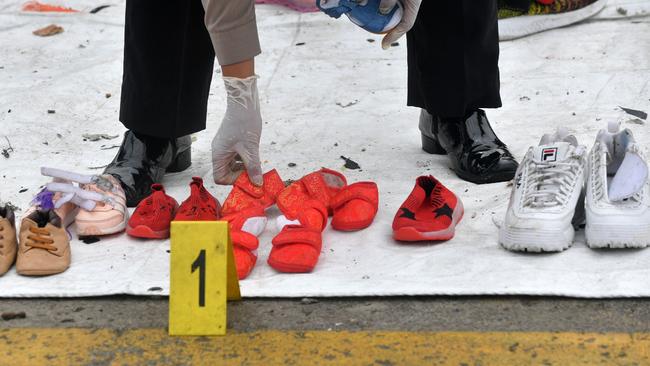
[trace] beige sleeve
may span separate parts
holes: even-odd
[[[205,24],[210,36],[215,50],[216,56],[220,65],[229,65],[251,59],[261,53],[256,21],[254,6],[254,0],[201,0],[205,11]]]

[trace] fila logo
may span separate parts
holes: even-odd
[[[556,161],[557,157],[557,148],[544,148],[542,152],[542,161],[548,161],[552,162]]]

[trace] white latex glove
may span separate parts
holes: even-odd
[[[382,43],[382,48],[386,49],[390,48],[391,44],[399,39],[412,28],[417,17],[421,2],[421,0],[400,0],[403,6],[403,16],[400,22],[397,26],[384,36]],[[392,10],[398,1],[399,0],[381,0],[379,9],[382,14],[387,14]]]
[[[244,79],[229,77],[223,77],[227,93],[227,109],[221,125],[212,142],[212,152],[213,174],[216,184],[232,185],[245,168],[252,183],[261,186],[263,181],[259,152],[259,145],[262,129],[262,121],[260,110],[257,86],[257,75]]]

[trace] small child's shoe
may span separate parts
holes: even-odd
[[[207,191],[203,184],[203,179],[199,177],[193,177],[190,186],[191,190],[190,195],[186,200],[182,202],[174,220],[175,221],[218,221],[221,215],[221,206],[218,200]]]
[[[129,220],[127,227],[127,234],[134,237],[152,239],[165,239],[170,237],[170,225],[179,207],[177,201],[172,197],[166,194],[164,188],[161,184],[153,184],[151,187],[152,191],[151,195],[140,202]]]
[[[464,212],[461,200],[453,193],[432,176],[422,176],[417,178],[415,187],[398,211],[393,222],[393,235],[396,240],[408,242],[423,241],[441,241],[453,238],[455,231],[455,227],[462,218]]]

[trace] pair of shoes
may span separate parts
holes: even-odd
[[[175,139],[164,139],[138,134],[132,131],[127,131],[117,154],[114,159],[105,169],[104,174],[112,175],[120,182],[125,192],[127,207],[135,207],[143,199],[151,194],[151,186],[156,183],[161,183],[163,177],[166,172],[179,172],[188,168],[191,164],[191,137],[187,136]]]
[[[434,241],[443,241],[452,239],[455,233],[455,227],[462,219],[464,212],[462,201],[450,190],[432,176],[422,176],[417,178],[415,187],[395,215],[392,226],[394,239],[403,242]]]
[[[504,143],[500,141],[492,129],[484,111],[476,110],[462,118],[452,119],[433,116],[422,109],[420,117],[419,127],[422,138],[422,150],[432,154],[447,154],[457,175],[462,179],[477,184],[491,183],[511,180],[516,172],[518,165]]]
[[[125,193],[117,179],[110,175],[84,175],[57,169],[43,167],[41,171],[42,175],[52,177],[54,181],[47,184],[41,195],[34,200],[32,209],[45,208],[55,208],[65,227],[71,224],[73,219],[76,226],[76,231],[79,236],[98,236],[115,234],[125,230],[129,215],[127,210]]]
[[[151,185],[152,194],[141,201],[136,208],[127,225],[127,234],[134,237],[148,239],[164,239],[170,237],[170,226],[172,221],[218,221],[221,215],[221,209],[219,201],[206,190],[201,177],[193,177],[190,186],[190,195],[180,206],[174,198],[166,194],[164,188],[160,183]]]
[[[530,148],[517,174],[505,220],[499,232],[499,242],[506,249],[518,251],[541,252],[555,252],[565,250],[572,245],[575,232],[574,226],[581,224],[586,220],[585,232],[587,244],[590,248],[642,248],[650,245],[650,184],[648,180],[648,168],[645,157],[629,129],[621,130],[619,123],[610,123],[607,129],[599,132],[591,152],[587,153],[586,148],[578,143],[576,138],[562,128],[552,135],[545,135],[538,146]]]
[[[499,32],[499,39],[503,41],[515,39],[552,29],[560,28],[591,18],[602,10],[607,5],[607,0],[500,0],[498,4]]]
[[[372,33],[383,34],[388,32],[397,26],[401,20],[403,15],[403,6],[399,0],[392,10],[385,15],[379,12],[380,0],[367,0],[363,1],[353,0],[317,0],[316,3],[319,9],[331,17],[338,18],[344,14],[356,25]]]
[[[377,185],[372,182],[360,182],[348,185],[345,177],[341,173],[325,168],[307,175],[290,185],[278,195],[277,204],[283,215],[278,218],[277,225],[281,232],[272,240],[273,247],[268,259],[268,265],[281,272],[302,273],[313,271],[318,261],[322,245],[322,233],[327,225],[329,216],[333,216],[332,225],[334,229],[342,231],[355,231],[364,229],[371,225],[377,213],[379,197]]]

